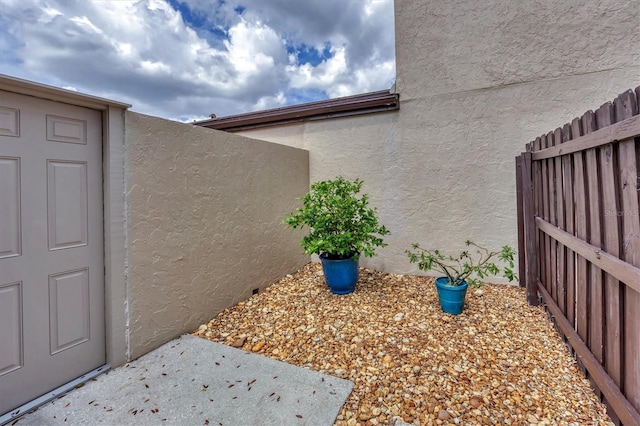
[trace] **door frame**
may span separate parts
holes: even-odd
[[[123,364],[129,360],[130,351],[128,346],[127,331],[128,318],[126,284],[126,236],[127,222],[125,199],[125,112],[131,105],[123,103],[37,83],[0,74],[0,90],[97,110],[102,114],[103,196],[104,261],[105,269],[104,283],[105,289],[105,334],[106,362],[112,368]]]

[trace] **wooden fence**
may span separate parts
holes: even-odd
[[[561,334],[571,348],[581,368],[605,403],[614,422],[626,425],[640,425],[640,139],[640,87],[622,94],[614,100],[529,143],[525,152],[516,158],[520,276],[527,288],[527,297],[530,304],[537,304],[542,300]]]

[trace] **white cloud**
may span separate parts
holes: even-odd
[[[253,106],[252,110],[261,110],[274,108],[281,107],[286,105],[286,98],[283,92],[279,92],[274,96],[266,96],[259,99]]]
[[[281,62],[286,55],[286,51],[282,41],[273,29],[265,26],[258,22],[254,24],[248,24],[242,21],[229,30],[229,41],[225,41],[224,43],[228,50],[228,58],[230,62],[238,72],[248,77],[275,66],[276,62]]]
[[[86,16],[81,16],[83,17],[74,17],[69,20],[86,30],[91,31],[97,34],[102,35],[104,34],[104,32],[94,25]],[[58,15],[55,16],[59,16],[59,13]]]
[[[51,20],[57,16],[61,15],[63,14],[59,11],[55,9],[45,6],[43,9],[43,14],[38,20],[38,22],[43,24],[51,22]]]
[[[0,72],[131,103],[134,110],[164,117],[182,119],[202,118],[213,112],[220,116],[286,105],[300,92],[321,91],[333,97],[389,88],[395,76],[392,0],[371,0],[352,2],[337,0],[308,0],[301,2],[282,0],[230,0],[217,4],[208,0],[174,0],[182,5],[184,13],[175,9],[165,0],[140,0],[132,1],[4,0],[0,12]],[[330,55],[317,63],[300,63],[302,47],[315,47],[320,53],[328,46]]]
[[[347,71],[347,67],[344,47],[338,48],[331,48],[332,57],[326,60],[314,67],[309,64],[297,65],[298,64],[287,67],[292,76],[291,81],[291,87],[298,88],[305,88],[310,87],[325,90],[330,90]]]

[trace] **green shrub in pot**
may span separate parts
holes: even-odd
[[[376,247],[384,247],[383,237],[389,233],[388,229],[380,223],[375,209],[369,206],[369,199],[366,194],[358,195],[364,182],[359,179],[351,181],[340,176],[334,179],[317,182],[312,184],[309,193],[300,198],[304,205],[293,212],[288,214],[283,222],[293,229],[309,227],[309,232],[300,240],[306,254],[318,254],[325,269],[325,279],[327,279],[327,271],[325,267],[325,260],[346,260],[351,259],[356,262],[356,272],[358,259],[361,254],[367,257],[374,256]],[[349,291],[339,294],[345,294]]]

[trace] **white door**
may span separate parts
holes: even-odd
[[[0,415],[52,390],[105,363],[102,162],[101,112],[0,90]]]

